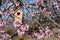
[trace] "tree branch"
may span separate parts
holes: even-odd
[[[53,22],[53,23],[59,27],[60,27],[60,25],[54,21],[54,20],[50,18],[50,16],[45,15],[37,8],[33,8],[34,10],[38,11],[43,15]],[[28,8],[32,9],[31,7]]]

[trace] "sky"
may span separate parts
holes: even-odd
[[[36,0],[24,0],[24,2],[28,4],[32,4],[36,2]],[[25,13],[29,12],[24,8],[23,11]]]
[[[36,0],[24,0],[25,3],[32,4],[36,2]]]

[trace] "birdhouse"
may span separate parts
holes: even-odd
[[[21,24],[22,22],[23,15],[22,10],[21,11],[20,9],[16,11],[14,15],[15,17],[15,21],[19,21]]]

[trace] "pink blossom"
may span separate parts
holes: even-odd
[[[28,4],[24,4],[24,6],[22,7],[28,8],[30,6]]]
[[[18,21],[14,21],[14,24],[12,24],[16,27],[18,27],[22,24]]]
[[[26,33],[23,31],[18,29],[17,31],[18,35],[19,37],[20,35],[20,37],[24,35]]]
[[[25,27],[26,25],[26,31],[28,31],[29,27],[30,26],[26,24]]]
[[[19,6],[19,2],[16,2],[15,5],[18,6]]]
[[[0,20],[0,26],[3,26],[3,21]]]
[[[54,34],[53,33],[51,30],[47,30],[45,31],[46,37],[49,37]]]
[[[41,39],[45,36],[42,30],[39,30],[40,32],[37,37],[37,39]]]
[[[20,29],[23,31],[26,31],[26,26],[24,25],[22,25]]]
[[[40,6],[39,5],[41,4],[41,0],[37,0],[36,3],[36,5]]]
[[[7,40],[12,37],[6,33],[2,35],[5,40]]]
[[[43,14],[48,16],[52,14],[53,13],[49,10],[43,9],[42,14],[43,12]]]
[[[1,10],[0,12],[1,16],[3,13]]]
[[[45,30],[50,30],[48,26],[46,26]]]
[[[34,17],[37,16],[33,13],[31,14],[33,18]]]
[[[6,32],[6,30],[2,29],[0,31],[2,33]]]

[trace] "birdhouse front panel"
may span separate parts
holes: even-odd
[[[15,16],[15,21],[18,21],[22,23],[22,20],[23,14],[21,10],[20,10],[16,11],[16,12],[14,16]]]

